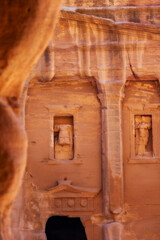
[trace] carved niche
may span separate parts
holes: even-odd
[[[81,164],[81,162],[78,157],[79,156],[77,144],[77,124],[78,118],[77,114],[78,110],[83,106],[74,104],[72,105],[52,105],[46,106],[49,111],[49,129],[50,135],[49,152],[49,156],[48,163],[51,164],[56,164],[60,163],[64,161],[73,161],[73,163]]]
[[[160,118],[160,110],[159,83],[156,81],[127,81],[125,89],[125,97],[123,101],[123,124],[124,138],[129,140],[124,140],[124,153],[129,156],[128,163],[160,163],[160,150],[159,146],[160,142],[160,130],[159,126]]]
[[[74,155],[74,150],[73,131],[73,117],[66,117],[63,116],[59,117],[54,117],[54,158],[58,160],[66,160],[64,159],[72,160]]]

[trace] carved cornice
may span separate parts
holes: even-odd
[[[110,19],[85,14],[67,10],[61,10],[61,16],[60,14],[61,19],[66,19],[71,20],[88,23],[96,24],[97,26],[98,27],[102,29],[103,28],[108,28],[111,30],[115,30],[116,27],[116,30],[129,30],[140,31],[142,35],[142,33],[146,33],[160,34],[160,27],[156,26],[152,24],[138,23],[126,21],[114,21]]]

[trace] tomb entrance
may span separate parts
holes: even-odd
[[[47,240],[87,240],[87,239],[84,227],[81,222],[80,218],[70,218],[66,216],[51,216],[47,221],[45,231],[47,238]]]

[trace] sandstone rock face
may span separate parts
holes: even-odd
[[[158,2],[152,2],[152,6],[146,1],[105,2],[99,1],[93,2],[65,1],[55,33],[50,43],[31,73],[26,105],[26,124],[29,140],[29,150],[27,170],[22,192],[15,206],[22,205],[18,210],[20,220],[13,223],[13,239],[46,239],[45,228],[48,219],[55,215],[80,218],[84,226],[88,240],[138,240],[159,239],[159,229],[160,193],[158,189],[160,184],[159,173],[160,154],[159,147],[160,142],[159,123],[160,116],[159,107],[159,81],[160,77],[159,68],[159,57],[160,35],[158,14],[159,10]]]
[[[44,2],[39,0],[34,2],[30,0],[22,4],[22,3],[18,1],[14,2],[14,4],[7,0],[4,0],[1,6],[0,23],[1,21],[0,36],[0,45],[3,46],[0,50],[1,60],[0,64],[1,74],[1,78],[0,92],[1,96],[14,96],[18,97],[22,91],[24,82],[32,68],[37,61],[40,55],[44,50],[52,34],[52,30],[48,32],[48,29],[53,29],[54,23],[53,19],[57,16],[61,1],[59,3],[48,0]],[[27,55],[31,57],[26,58]]]
[[[141,6],[150,5],[159,5],[159,1],[157,0],[151,0],[153,1],[145,0],[140,0],[142,1],[134,0],[125,0],[127,1],[119,0],[98,0],[100,1],[92,0],[66,0],[63,2],[64,6],[72,7],[70,6],[79,7],[104,7],[109,6],[113,7],[120,6],[138,6],[143,5]]]
[[[20,113],[19,100],[23,89],[24,83],[30,71],[47,45],[52,33],[55,22],[61,2],[62,1],[52,1],[48,0],[44,2],[40,0],[36,1],[24,1],[23,3],[18,0],[13,1],[5,0],[1,3],[0,10],[0,137],[0,181],[1,185],[0,190],[0,240],[10,240],[10,210],[17,193],[21,185],[26,163],[27,140],[23,125],[19,117]]]
[[[0,239],[9,239],[10,235],[10,216],[9,218],[10,209],[20,187],[24,172],[26,164],[27,140],[25,132],[22,124],[20,120],[9,105],[4,99],[1,99],[0,104],[0,131],[1,135],[0,142],[0,183],[1,181],[0,194]]]

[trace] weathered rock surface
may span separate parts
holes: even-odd
[[[21,202],[22,207],[19,211],[19,216],[26,216],[27,222],[15,223],[14,227],[15,239],[45,239],[45,225],[49,217],[53,215],[63,215],[80,217],[83,224],[86,228],[87,238],[91,240],[134,239],[155,240],[159,239],[159,213],[160,209],[159,174],[160,153],[159,148],[160,141],[159,124],[159,83],[160,75],[159,71],[160,47],[159,9],[158,2],[141,1],[94,1],[65,1],[59,20],[56,27],[56,32],[47,48],[32,72],[28,95],[28,101],[26,107],[26,124],[29,137],[29,148],[28,169],[30,178],[26,178],[24,185],[22,198],[17,204]],[[65,144],[70,146],[74,159],[63,159],[63,154],[61,159],[57,159],[55,144],[59,143],[58,147],[62,149],[56,129],[56,125],[72,124],[74,143],[65,139]],[[40,220],[32,219],[29,207]],[[92,193],[97,189],[97,194]],[[22,232],[18,232],[21,227]]]
[[[53,32],[53,28],[55,21],[52,19],[56,19],[61,2],[46,0],[48,1],[31,1],[31,0],[23,2],[17,1],[13,3],[6,0],[2,2],[0,10],[0,20],[1,24],[0,31],[0,54],[1,58],[0,65],[1,72],[0,81],[1,81],[0,88],[0,94],[4,96],[10,96],[19,97],[23,87],[24,82],[26,79],[30,71],[38,59],[40,55],[44,50]]]
[[[47,45],[49,40],[52,35],[56,19],[58,15],[58,11],[60,7],[61,1],[52,1],[48,0],[44,1],[40,0],[36,1],[21,1],[17,0],[13,1],[5,0],[1,2],[0,11],[0,186],[0,239],[6,240],[10,239],[10,219],[9,215],[11,207],[21,184],[25,168],[26,160],[27,142],[25,132],[19,116],[20,109],[19,108],[18,101],[23,89],[24,83],[30,71]]]
[[[98,0],[100,1],[92,0],[64,0],[63,5],[71,7],[71,6],[78,7],[104,7],[109,6],[113,7],[120,6],[142,6],[155,5],[159,5],[159,1],[157,0],[151,0],[153,1],[145,0],[140,0],[142,1],[136,0],[124,0],[126,1],[120,0]]]

